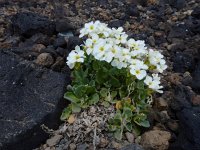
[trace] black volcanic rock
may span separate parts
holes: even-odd
[[[195,65],[193,64],[195,64],[194,60],[194,56],[191,56],[193,55],[187,53],[183,53],[177,52],[174,56],[173,60],[174,62],[173,66],[173,70],[177,72],[183,73],[187,71],[191,71],[194,70]]]
[[[67,43],[64,37],[63,36],[59,36],[55,39],[54,44],[55,49],[56,48],[60,47],[65,48],[67,45]]]
[[[117,28],[123,26],[124,22],[125,21],[119,20],[114,20],[110,22],[109,22],[108,26],[110,27]]]
[[[186,5],[186,0],[161,0],[159,1],[160,5],[163,5],[168,4],[175,8],[179,9],[177,10],[184,8]]]
[[[170,149],[175,149],[186,150],[190,149],[192,150],[196,150],[200,149],[200,107],[194,107],[191,109],[184,109],[178,112],[177,115],[178,118],[180,122],[180,132],[178,136],[178,138],[175,144],[173,146],[172,144]]]
[[[62,20],[57,20],[55,24],[56,26],[56,31],[59,32],[65,32],[73,30],[74,28],[70,23],[70,21],[66,19],[60,19]]]
[[[179,127],[180,125],[178,136],[176,142],[170,145],[170,149],[175,150],[173,149],[182,150],[189,150],[187,149],[195,150],[200,149],[200,107],[193,107],[191,103],[191,100],[194,95],[194,93],[189,90],[186,86],[180,85],[178,86],[176,86],[174,92],[174,99],[171,105],[172,109],[175,111],[177,118],[179,121]]]
[[[195,68],[192,74],[193,78],[192,84],[191,87],[198,93],[200,93],[200,60],[199,60],[195,67]]]
[[[35,66],[27,61],[21,61],[18,57],[13,54],[8,54],[0,51],[0,134],[0,149],[5,150],[14,150],[12,149],[21,150],[32,149],[37,147],[48,138],[48,135],[42,130],[40,126],[44,124],[50,128],[57,128],[59,124],[59,117],[61,112],[63,108],[62,99],[64,92],[65,86],[69,80],[66,80],[67,78],[65,74],[55,72],[51,70],[46,69]]]
[[[199,19],[200,19],[200,6],[196,7],[193,11],[191,15],[196,18]]]
[[[168,39],[175,38],[183,38],[187,37],[187,36],[189,33],[187,26],[180,24],[179,25],[173,26],[170,31],[168,37]]]
[[[37,33],[42,33],[46,34],[51,35],[54,33],[55,33],[55,24],[54,22],[49,20],[47,17],[43,16],[42,16],[38,14],[27,12],[22,12],[24,13],[19,13],[13,16],[12,20],[11,18],[12,24],[13,32],[16,33],[22,34],[29,37]]]

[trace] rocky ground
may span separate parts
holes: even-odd
[[[75,149],[79,150],[92,149],[117,149],[128,150],[133,149],[138,150],[145,149],[166,150],[164,149],[181,150],[196,150],[200,149],[200,0],[137,0],[137,2],[133,0],[81,0],[59,1],[55,0],[51,1],[43,0],[38,1],[34,0],[27,1],[23,0],[18,0],[8,1],[0,0],[0,97],[2,98],[0,102],[0,130],[2,134],[0,136],[0,149],[32,149],[38,147],[37,149],[54,150]],[[105,128],[106,122],[114,108],[107,109],[96,106],[84,111],[67,122],[62,124],[58,127],[58,117],[63,107],[66,106],[61,100],[65,88],[69,81],[69,70],[65,64],[65,59],[68,54],[76,45],[81,43],[78,37],[79,31],[83,24],[92,20],[99,20],[108,24],[112,27],[116,27],[123,26],[130,37],[143,40],[151,47],[161,50],[168,62],[168,71],[163,75],[164,94],[154,96],[153,108],[150,112],[149,119],[151,123],[151,128],[145,129],[140,137],[136,137],[133,133],[125,133],[122,141],[116,141],[112,136]],[[44,133],[41,128],[49,134]],[[46,141],[48,134],[50,138]],[[18,102],[14,101],[14,97]]]

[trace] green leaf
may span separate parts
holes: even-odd
[[[108,89],[104,88],[103,87],[100,91],[100,95],[103,97],[106,97],[108,93]]]
[[[93,80],[92,79],[89,83],[90,86],[95,87],[95,81]]]
[[[72,112],[77,113],[81,111],[81,107],[78,105],[74,103],[71,104],[72,108]]]
[[[86,93],[87,95],[94,94],[96,91],[95,87],[93,86],[86,86]]]
[[[116,125],[121,125],[122,121],[122,117],[121,113],[117,112],[119,113],[116,113],[113,119],[113,123]]]
[[[141,90],[144,89],[144,81],[142,80],[140,81],[138,81],[137,84],[137,88]]]
[[[122,135],[123,131],[121,129],[117,129],[114,133],[114,137],[118,140],[121,140],[122,139]]]
[[[68,119],[72,112],[71,107],[69,105],[68,107],[64,109],[60,118],[63,122],[65,120]]]
[[[96,82],[100,84],[104,84],[107,80],[108,82],[108,75],[106,71],[106,69],[100,69],[97,71],[96,78]]]
[[[74,79],[74,82],[80,84],[87,84],[88,82],[87,75],[88,77],[88,70],[87,68],[84,72],[82,68],[81,68],[77,70],[74,70],[72,74]]]
[[[90,94],[94,94],[96,91],[95,87],[87,85],[77,85],[73,87],[73,91],[75,95],[79,98],[84,97],[87,95],[89,96]]]
[[[105,98],[105,101],[111,102],[113,100],[111,94],[110,96],[110,92]]]
[[[75,96],[72,92],[67,92],[64,94],[64,98],[74,103],[79,103],[80,101],[80,99]]]
[[[131,118],[133,116],[131,108],[127,107],[125,107],[123,108],[123,112],[122,116],[125,118]]]
[[[90,100],[89,98],[89,103],[90,105],[98,103],[99,99],[99,95],[96,93],[92,95],[91,98]]]
[[[73,90],[75,95],[80,98],[84,96],[86,93],[87,87],[84,85],[77,85],[79,86],[74,86]]]
[[[115,87],[120,87],[120,85],[121,85],[119,80],[113,76],[110,76],[110,77],[109,81],[112,86]]]
[[[147,94],[147,90],[143,89],[144,90],[139,90],[139,99],[142,100],[146,100],[148,95]]]
[[[90,106],[86,103],[82,104],[81,103],[81,108],[83,108],[84,109],[89,107]]]
[[[138,114],[134,117],[134,121],[137,125],[145,127],[149,127],[150,125],[148,120],[146,120],[147,118],[148,117],[144,114]]]
[[[94,70],[98,70],[99,69],[99,65],[97,61],[93,61],[92,66]]]
[[[109,102],[105,101],[104,102],[103,100],[102,105],[107,108],[110,106]]]
[[[133,129],[134,135],[139,136],[141,134],[141,130],[139,126],[135,124],[133,124]]]
[[[117,91],[112,91],[111,94],[112,98],[115,98],[117,95]]]
[[[140,122],[140,126],[146,127],[146,128],[150,127],[150,124],[148,120],[142,120],[144,121]]]
[[[118,100],[114,99],[109,102],[112,104],[116,104]]]
[[[119,94],[121,99],[127,96],[127,92],[120,88],[119,90]]]
[[[108,130],[112,132],[116,130],[118,128],[114,125],[108,125]]]
[[[130,133],[132,131],[133,127],[131,123],[127,123],[125,126],[126,130],[128,130]]]

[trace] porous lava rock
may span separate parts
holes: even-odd
[[[39,67],[34,65],[28,61],[22,60],[13,54],[14,53],[9,54],[6,52],[0,51],[0,134],[0,149],[5,150],[15,149],[20,150],[32,149],[35,148],[45,141],[48,136],[42,129],[41,126],[43,124],[50,128],[57,128],[59,124],[59,117],[62,110],[64,106],[61,101],[65,90],[65,85],[67,85],[69,80],[66,74],[55,72],[51,70]]]
[[[56,30],[54,22],[48,19],[48,17],[40,15],[35,13],[27,12],[21,12],[23,13],[18,13],[12,17],[11,22],[12,20],[12,28],[14,33],[17,33],[22,34],[29,37],[37,33],[42,33],[50,35],[54,34]]]

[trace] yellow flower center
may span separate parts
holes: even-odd
[[[94,28],[94,26],[90,26],[90,30],[93,30]]]
[[[100,49],[100,51],[104,51],[104,47],[100,47],[99,51]]]
[[[136,74],[140,74],[140,70],[136,70]]]
[[[112,53],[116,53],[116,50],[114,49],[112,49]]]
[[[138,46],[137,48],[136,46],[135,50],[139,50]]]
[[[81,57],[78,55],[74,58],[77,60]]]
[[[136,44],[133,44],[130,46],[135,47],[136,47]]]

